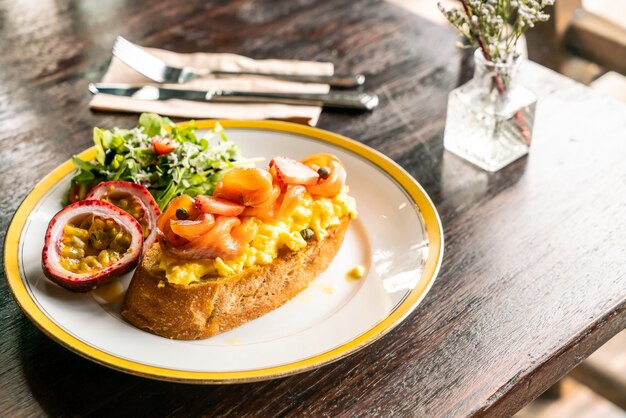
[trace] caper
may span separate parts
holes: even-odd
[[[313,230],[309,228],[304,228],[300,233],[304,240],[307,241],[311,240],[314,236],[314,232]]]
[[[317,172],[321,179],[326,179],[330,176],[331,172],[329,168],[324,166],[323,166],[319,168]]]
[[[183,208],[180,208],[176,210],[176,218],[179,220],[185,220],[189,218],[189,214],[187,210]]]

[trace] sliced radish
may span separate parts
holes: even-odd
[[[287,157],[274,157],[270,163],[270,168],[274,168],[278,180],[286,184],[312,185],[317,183],[319,177],[318,173],[306,165],[300,162]]]

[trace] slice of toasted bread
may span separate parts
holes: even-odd
[[[134,326],[167,338],[186,340],[206,338],[231,329],[276,309],[305,289],[311,281],[327,268],[339,249],[350,221],[348,216],[322,240],[310,242],[304,249],[294,252],[285,249],[270,265],[253,266],[238,274],[228,277],[211,279],[185,286],[168,283],[163,271],[158,269],[160,247],[157,243],[148,250],[133,277],[126,295],[122,309],[122,316]]]

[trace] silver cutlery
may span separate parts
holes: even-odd
[[[133,69],[154,81],[161,83],[181,84],[200,76],[213,75],[242,76],[258,76],[291,81],[328,84],[334,87],[354,87],[362,85],[365,79],[364,75],[360,74],[310,75],[276,74],[272,73],[219,71],[187,67],[174,67],[168,65],[160,59],[154,56],[119,35],[113,47],[113,54]]]
[[[118,83],[89,83],[89,91],[93,94],[101,93],[135,98],[141,100],[159,100],[178,99],[207,102],[266,103],[278,103],[300,105],[322,106],[332,108],[354,109],[370,111],[378,105],[379,101],[378,96],[373,94],[353,92],[331,93],[318,94],[308,93],[241,92],[216,90],[205,91],[165,88],[150,85],[137,85]]]

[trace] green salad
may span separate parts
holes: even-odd
[[[169,119],[155,114],[145,113],[140,116],[138,126],[132,129],[120,129],[106,130],[94,127],[93,139],[97,152],[96,158],[90,161],[85,161],[75,156],[71,159],[78,170],[72,180],[71,201],[83,199],[91,187],[103,181],[117,180],[134,182],[144,186],[151,192],[162,211],[173,198],[183,193],[194,197],[200,194],[210,195],[226,170],[249,163],[253,160],[242,160],[238,147],[227,139],[221,126],[217,122],[213,129],[203,136],[197,136],[193,121],[184,127],[178,127]]]

